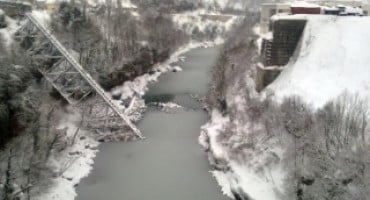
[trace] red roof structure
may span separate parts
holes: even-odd
[[[291,13],[294,14],[321,14],[321,6],[318,5],[305,2],[296,2],[298,3],[293,3],[291,6]]]

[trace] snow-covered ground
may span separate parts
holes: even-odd
[[[263,142],[266,138],[265,134],[259,134],[258,124],[255,128],[253,122],[245,123],[242,118],[242,114],[235,119],[231,120],[228,115],[224,116],[217,110],[213,110],[211,114],[211,120],[203,126],[199,139],[199,143],[207,153],[211,164],[218,167],[211,172],[221,187],[224,194],[231,198],[235,198],[235,194],[246,196],[254,200],[278,200],[284,183],[285,173],[281,166],[275,162],[276,157],[281,157],[283,152],[280,146],[274,140]],[[237,111],[243,113],[246,112],[243,108],[247,102],[243,102],[241,96],[238,96],[231,100],[232,104],[240,106]],[[230,126],[234,128],[233,134],[229,140],[222,139],[225,132],[230,131]],[[232,152],[247,144],[252,146],[257,145],[244,152]]]
[[[198,0],[201,2],[205,5],[212,7],[216,6],[222,8],[220,9],[230,8],[243,10],[253,1],[245,0],[216,0],[218,1],[212,0]]]
[[[80,181],[84,177],[90,172],[97,152],[99,143],[90,135],[92,134],[80,129],[73,145],[68,145],[67,149],[56,155],[52,155],[52,159],[50,159],[50,165],[54,166],[57,177],[53,180],[55,185],[54,185],[47,191],[33,198],[36,200],[63,200],[74,199],[76,196],[75,187]],[[57,128],[62,131],[66,131],[66,137],[68,141],[72,141],[78,127],[77,126],[81,117],[72,107],[68,107],[68,113],[64,114],[63,118],[61,119]]]
[[[19,29],[19,27],[23,25],[21,22],[19,22],[16,20],[9,17],[6,17],[5,19],[7,26],[8,27],[0,29],[0,34],[3,39],[4,39],[6,47],[9,47],[13,41],[13,37],[12,37],[15,32]]]
[[[297,95],[317,108],[321,107],[326,103],[337,98],[345,92],[365,98],[369,98],[370,86],[370,58],[367,52],[367,46],[370,42],[370,17],[304,16],[297,16],[308,20],[301,43],[295,58],[291,60],[278,78],[260,95],[251,91],[250,98],[259,100],[265,96],[273,94],[278,102],[286,96]],[[259,122],[252,122],[254,119],[242,119],[248,117],[244,114],[248,104],[245,100],[245,92],[240,92],[241,88],[253,88],[254,84],[250,82],[251,78],[242,78],[232,82],[227,92],[226,97],[228,108],[234,112],[232,120],[229,115],[222,115],[218,110],[213,110],[211,114],[211,120],[203,126],[199,142],[209,155],[210,162],[218,168],[211,171],[227,196],[234,197],[235,193],[249,197],[255,200],[270,200],[281,199],[284,192],[284,181],[288,175],[281,162],[287,148],[284,143],[271,138],[260,127]],[[233,136],[228,135],[229,130],[233,130]],[[239,145],[244,145],[243,150],[239,151]],[[242,77],[248,77],[248,74],[243,74]]]
[[[136,8],[136,4],[135,6],[130,0],[120,0],[121,6],[125,8]],[[94,6],[100,5],[103,4],[107,4],[108,1],[106,0],[89,0],[87,1],[89,5]],[[113,6],[116,6],[118,1],[116,0],[111,1],[113,0],[109,1],[111,2]]]
[[[302,41],[297,60],[293,59],[286,67],[278,78],[267,88],[267,92],[272,91],[277,98],[281,99],[287,96],[294,95],[301,96],[305,100],[317,107],[321,107],[327,102],[336,98],[341,94],[346,92],[359,95],[368,98],[370,90],[370,58],[368,54],[368,44],[370,44],[370,17],[346,17],[324,16],[310,16],[303,35]]]

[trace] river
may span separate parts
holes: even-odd
[[[100,151],[97,155],[92,173],[77,186],[78,200],[228,200],[221,193],[220,188],[209,172],[210,168],[205,154],[197,143],[201,125],[207,122],[207,113],[201,109],[200,103],[190,97],[190,93],[205,96],[210,78],[210,69],[214,66],[221,48],[217,47],[195,49],[183,54],[186,58],[184,62],[176,63],[183,68],[183,72],[170,72],[160,77],[158,82],[150,86],[150,90],[146,96],[146,101],[173,101],[186,108],[174,110],[169,113],[155,107],[150,107],[138,127],[148,139],[135,142],[123,143],[105,143],[100,146]]]

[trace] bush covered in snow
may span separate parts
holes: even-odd
[[[53,169],[47,162],[51,156],[51,152],[56,150],[57,146],[62,147],[64,139],[56,129],[52,126],[56,119],[52,114],[58,106],[58,103],[51,104],[48,90],[43,89],[37,73],[25,51],[16,44],[13,44],[6,49],[2,42],[0,44],[0,80],[0,199],[8,200],[15,199],[29,199],[37,193],[44,191],[48,187],[53,176],[55,176]]]
[[[247,70],[251,76],[255,74],[253,66],[258,62],[258,53],[255,47],[254,41],[258,38],[253,32],[252,28],[257,21],[257,13],[250,13],[245,19],[234,27],[229,35],[228,39],[225,41],[223,49],[216,65],[212,71],[212,77],[213,81],[210,86],[210,89],[207,96],[207,103],[212,106],[222,111],[226,111],[227,107],[226,102],[226,96],[227,86],[229,81],[243,73]]]

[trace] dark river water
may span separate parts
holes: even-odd
[[[220,193],[220,188],[209,172],[210,168],[204,152],[200,148],[197,141],[201,125],[207,122],[207,115],[201,108],[201,104],[189,96],[195,94],[205,96],[210,78],[210,71],[217,59],[221,47],[194,49],[185,54],[186,61],[178,63],[185,71],[176,73],[170,72],[160,77],[159,81],[151,86],[146,97],[147,101],[170,100],[190,109],[179,110],[169,113],[153,108],[149,109],[138,126],[147,139],[135,142],[123,143],[108,143],[100,145],[100,151],[97,155],[92,173],[79,184],[77,191],[79,200],[224,200],[228,199]]]

